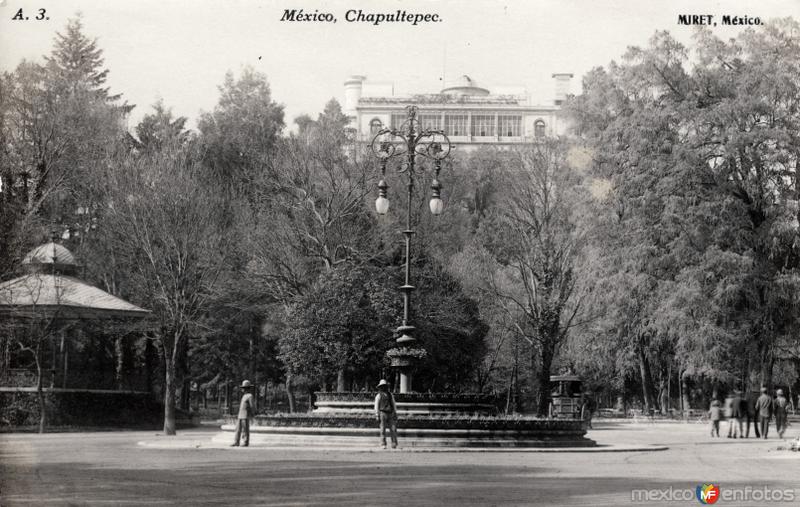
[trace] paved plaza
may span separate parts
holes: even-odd
[[[222,448],[205,445],[215,433],[212,428],[184,431],[177,437],[163,437],[154,432],[113,432],[30,434],[0,435],[0,505],[317,505],[633,505],[631,489],[692,489],[704,482],[714,482],[722,488],[752,488],[793,489],[800,495],[800,453],[778,450],[781,441],[710,439],[705,425],[690,423],[600,423],[588,436],[611,447],[661,445],[668,449],[659,451],[575,453],[476,452],[432,452],[349,449]],[[792,427],[785,437],[796,438],[800,431]],[[741,503],[728,502],[724,505],[759,505],[758,501]],[[670,505],[698,505],[697,500]]]

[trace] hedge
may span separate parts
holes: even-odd
[[[163,405],[155,401],[151,395],[146,393],[74,391],[63,392],[55,391],[45,391],[45,404],[47,412],[46,427],[103,427],[149,429],[156,429],[163,426]],[[11,431],[28,427],[38,426],[40,413],[37,393],[26,391],[0,391],[0,431]],[[179,411],[178,418],[185,423],[190,419],[189,414]]]

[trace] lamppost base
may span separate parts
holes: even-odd
[[[423,348],[415,348],[401,347],[391,349],[385,354],[390,360],[391,367],[397,370],[400,374],[400,393],[407,393],[412,392],[412,373],[418,361],[425,357],[427,353]],[[413,338],[409,337],[411,341],[415,341]]]
[[[412,376],[410,372],[406,372],[400,371],[400,393],[403,394],[411,392]]]

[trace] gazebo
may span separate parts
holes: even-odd
[[[56,362],[60,362],[63,375],[61,381],[62,387],[66,387],[67,369],[67,350],[63,328],[71,322],[85,320],[120,319],[140,319],[147,316],[150,312],[89,284],[77,278],[78,265],[72,253],[62,245],[52,242],[34,248],[23,258],[22,265],[26,274],[0,284],[0,319],[9,322],[18,322],[22,325],[36,321],[50,322],[49,329],[60,336],[60,356],[58,360],[54,343],[52,371],[56,370]],[[55,377],[50,384],[55,387]]]

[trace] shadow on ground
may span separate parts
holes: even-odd
[[[30,504],[41,505],[99,503],[169,504],[200,505],[220,504],[255,505],[427,505],[618,505],[631,502],[632,487],[650,490],[691,489],[698,485],[655,480],[644,482],[621,477],[553,477],[553,470],[542,467],[458,465],[454,466],[414,466],[373,462],[319,461],[295,461],[287,460],[258,464],[196,465],[176,470],[163,468],[153,469],[104,468],[78,463],[63,463],[56,465],[0,467],[4,479],[3,505]],[[725,483],[723,487],[744,487],[753,484]],[[758,484],[778,488],[779,484]]]

